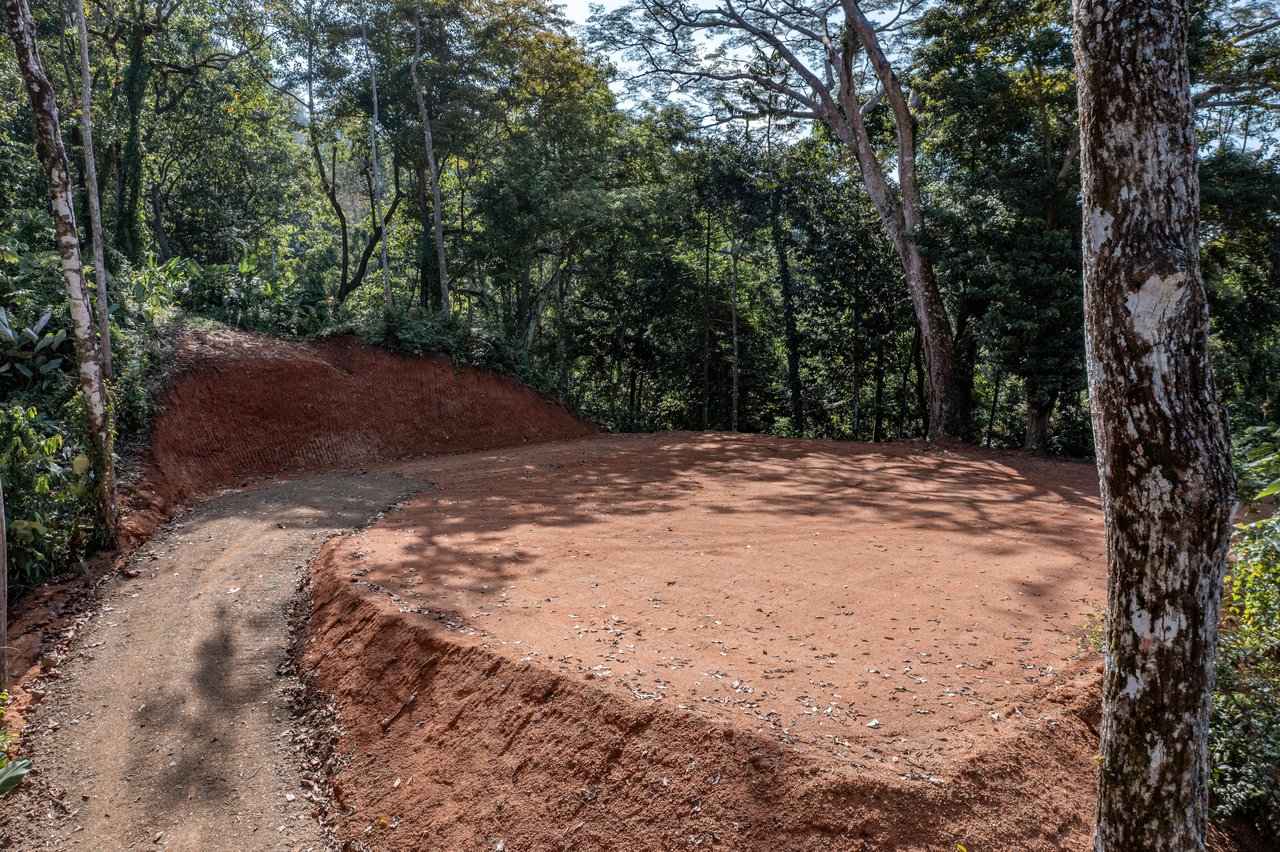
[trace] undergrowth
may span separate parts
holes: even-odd
[[[1232,551],[1230,571],[1223,602],[1223,621],[1211,714],[1211,786],[1215,819],[1237,819],[1255,826],[1265,837],[1280,838],[1280,517],[1269,516],[1238,525]],[[1272,508],[1259,505],[1259,499],[1280,485],[1280,425],[1247,429],[1236,450],[1242,493],[1251,499],[1245,507],[1265,514]]]
[[[0,796],[6,794],[17,786],[32,767],[31,760],[23,758],[18,758],[12,754],[16,748],[16,739],[10,735],[3,725],[4,712],[9,700],[9,694],[0,691]]]

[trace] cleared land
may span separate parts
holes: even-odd
[[[606,437],[410,462],[396,468],[430,487],[366,532],[330,543],[314,573],[315,605],[306,664],[338,699],[351,764],[337,776],[343,836],[378,849],[625,849],[706,846],[741,849],[1039,849],[1084,848],[1090,827],[1096,656],[1080,654],[1080,629],[1102,604],[1105,570],[1095,474],[1090,466],[908,444],[876,447],[758,437],[680,434]]]

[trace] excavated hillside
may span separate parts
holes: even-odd
[[[573,416],[564,407],[508,377],[469,367],[456,368],[445,356],[402,357],[347,336],[314,343],[297,343],[236,331],[187,328],[174,343],[174,367],[158,400],[160,409],[151,430],[138,488],[132,498],[132,530],[144,536],[178,506],[223,488],[243,486],[264,478],[353,468],[389,460],[585,436],[599,430]]]

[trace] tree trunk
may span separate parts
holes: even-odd
[[[122,79],[126,117],[126,128],[118,181],[116,228],[116,243],[122,253],[132,261],[139,261],[142,251],[142,240],[140,218],[141,191],[143,176],[142,116],[143,102],[150,74],[150,67],[145,55],[145,46],[148,30],[143,21],[133,23],[129,44],[129,60]]]
[[[873,442],[878,443],[883,440],[883,401],[885,385],[884,352],[885,346],[883,336],[877,346],[874,373],[874,415],[872,437]]]
[[[839,71],[841,113],[822,116],[854,153],[865,186],[884,227],[903,264],[904,275],[922,337],[924,359],[929,379],[929,432],[932,437],[967,437],[967,412],[962,391],[955,381],[952,331],[931,262],[920,253],[916,237],[922,226],[919,189],[916,173],[916,124],[902,86],[881,46],[875,28],[855,1],[845,4],[850,35],[855,36],[865,52],[893,112],[897,143],[897,193],[889,185],[854,93],[856,89],[852,64],[852,51],[845,50]]]
[[[432,194],[432,225],[438,271],[442,314],[447,316],[450,312],[449,295],[449,283],[443,234],[442,213],[442,196],[434,148],[431,124],[418,74],[421,49],[421,2],[419,2],[415,13],[415,50],[411,68],[412,81],[423,130],[428,173]]]
[[[387,253],[386,222],[383,216],[381,201],[381,183],[377,143],[377,128],[379,121],[379,102],[375,70],[367,37],[367,28],[362,20],[361,25],[362,38],[371,84],[372,111],[370,127],[370,136],[371,152],[370,157],[373,203],[373,207],[379,233],[384,237],[379,243],[382,275],[386,307],[388,315],[394,308]]]
[[[374,229],[367,239],[366,244],[358,261],[357,266],[350,279],[337,295],[337,301],[342,304],[348,296],[363,284],[368,271],[368,265],[380,243],[383,231],[381,225],[375,225]],[[402,195],[397,190],[387,211],[384,222],[392,219],[402,199]]]
[[[1222,581],[1236,497],[1225,418],[1217,401],[1208,352],[1208,314],[1199,265],[1197,147],[1186,48],[1188,19],[1185,0],[1114,1],[1076,0],[1073,5],[1081,137],[1086,340],[1090,394],[1108,549],[1108,652],[1104,682],[1095,852],[1191,852],[1204,849],[1207,821],[1208,723]]]
[[[150,199],[152,211],[151,221],[161,261],[166,262],[173,257],[166,235],[163,212],[163,204],[158,183],[152,183],[150,187]]]
[[[419,265],[420,306],[425,309],[438,311],[439,288],[431,286],[433,278],[431,267],[436,264],[428,263],[428,244],[432,232],[431,211],[431,204],[428,192],[428,180],[426,174],[427,165],[423,162],[417,162],[414,168],[416,183],[416,191],[419,207],[423,232],[421,255]]]
[[[788,393],[793,428],[796,435],[803,437],[806,429],[800,370],[800,346],[795,307],[794,284],[790,268],[784,233],[779,193],[775,191],[771,200],[771,230],[778,267],[784,323],[784,343],[787,357]]]
[[[711,213],[708,208],[706,219],[704,277],[702,298],[703,318],[702,375],[701,426],[704,431],[709,429],[710,375],[710,348],[711,334],[710,311],[710,279],[711,257],[712,223]]]
[[[921,335],[917,326],[913,338],[912,344],[902,365],[898,398],[898,405],[895,436],[900,439],[905,437],[905,428],[909,382],[909,375],[911,367],[919,356],[921,345]]]
[[[88,47],[88,39],[83,0],[75,0],[74,5],[78,28],[81,81],[81,125],[88,207],[90,221],[96,295],[98,328],[104,376],[109,380],[113,377],[112,354],[109,319],[109,296],[107,286],[98,180],[94,153],[91,111],[92,99],[92,83]]]
[[[66,155],[61,138],[55,93],[42,68],[35,37],[35,28],[27,0],[3,0],[18,64],[30,99],[35,127],[37,154],[49,182],[56,237],[62,270],[66,283],[76,343],[80,382],[90,422],[92,436],[98,456],[100,511],[109,536],[114,540],[117,521],[115,474],[107,396],[100,354],[94,328],[76,224]]]
[[[1056,402],[1056,395],[1050,397],[1046,400],[1034,392],[1033,388],[1028,387],[1027,416],[1027,427],[1024,445],[1025,450],[1040,453],[1044,452],[1047,446],[1047,437],[1049,424]]]
[[[986,425],[984,446],[991,447],[993,441],[994,431],[994,422],[998,407],[1000,396],[1002,376],[1001,372],[997,371],[994,379],[992,400],[988,415],[987,425]]]
[[[922,361],[922,347],[916,347],[914,357],[916,368],[916,387],[917,407],[921,417],[921,437],[928,437],[931,433],[931,420],[932,412],[928,403],[930,399],[926,392],[926,386],[924,368]]]
[[[308,17],[307,82],[308,136],[319,181],[339,224],[341,248],[341,276],[338,289],[340,303],[347,292],[349,273],[349,240],[347,219],[337,196],[336,147],[332,153],[331,168],[332,181],[326,174],[319,139],[314,97],[314,38],[310,29],[312,22]]]
[[[740,348],[738,302],[739,281],[738,276],[738,262],[739,246],[735,243],[732,247],[731,262],[731,297],[730,301],[731,313],[732,354],[733,355],[731,382],[731,431],[737,432],[739,428],[740,380]]]

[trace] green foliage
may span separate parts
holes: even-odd
[[[65,424],[42,417],[35,408],[7,405],[0,408],[0,476],[3,480],[9,537],[9,567],[11,587],[17,591],[37,584],[82,554],[95,542],[97,523],[93,467],[87,454],[77,451],[71,441],[64,437]]]
[[[32,768],[32,762],[26,758],[11,760],[0,756],[0,797],[16,788],[23,778]]]
[[[1266,517],[1237,526],[1224,602],[1224,616],[1211,718],[1211,786],[1216,819],[1243,819],[1267,836],[1280,837],[1280,517]],[[1280,426],[1251,428],[1240,441],[1241,481],[1245,496],[1259,495],[1257,483],[1280,478]]]
[[[0,308],[0,356],[0,381],[8,380],[25,390],[48,390],[58,378],[54,372],[64,363],[66,354],[62,345],[67,342],[66,330],[44,331],[52,315],[48,311],[31,327],[14,327],[4,309]]]
[[[15,759],[10,756],[16,744],[14,739],[3,727],[2,721],[4,712],[9,700],[8,692],[0,692],[0,797],[17,787],[23,778],[32,768],[32,762],[28,759]]]

